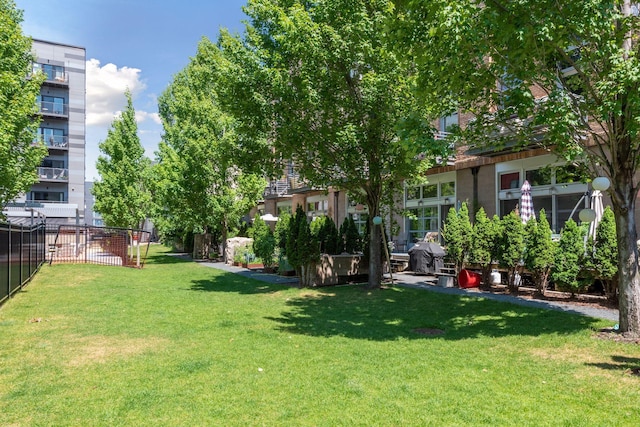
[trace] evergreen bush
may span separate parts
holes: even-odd
[[[462,204],[458,212],[452,207],[449,211],[442,229],[442,234],[445,241],[447,256],[451,261],[455,263],[456,274],[462,269],[471,249],[471,245],[473,233],[473,229],[469,217],[469,213],[466,202]]]
[[[584,283],[578,280],[580,272],[584,259],[584,239],[585,231],[580,227],[570,218],[565,224],[561,232],[561,236],[555,256],[554,265],[552,269],[551,276],[556,286],[560,290],[569,292],[573,295],[584,288]]]
[[[517,279],[520,271],[520,267],[524,250],[524,230],[521,218],[514,210],[502,219],[501,224],[502,237],[499,241],[498,259],[501,265],[508,270],[508,287],[510,292],[516,293],[520,283]]]
[[[319,245],[316,239],[312,236],[305,212],[300,205],[298,206],[294,218],[290,222],[286,248],[287,258],[290,265],[294,268],[302,286],[309,286],[312,284],[314,263],[318,261],[320,257]]]
[[[470,261],[479,265],[482,270],[482,280],[485,287],[489,287],[491,282],[492,263],[498,258],[498,244],[501,233],[500,228],[500,220],[496,215],[492,218],[488,218],[485,212],[484,208],[480,207],[476,214],[473,229],[473,236],[470,249],[469,257]]]
[[[525,242],[524,265],[532,274],[537,291],[542,294],[546,291],[548,284],[548,280],[554,260],[556,247],[555,243],[551,239],[552,232],[544,209],[540,210],[538,219],[532,218],[528,221],[525,227]]]
[[[265,267],[271,267],[274,263],[274,258],[276,246],[276,240],[272,231],[265,221],[258,216],[255,217],[253,225],[253,251],[262,261]]]
[[[593,266],[596,271],[598,278],[602,281],[606,296],[612,300],[617,301],[618,297],[618,266],[617,262],[618,256],[617,240],[615,219],[614,214],[611,208],[607,206],[603,212],[603,216],[596,230],[596,241],[594,245],[593,258]]]
[[[362,239],[358,231],[356,224],[352,217],[346,217],[343,222],[340,228],[339,236],[340,252],[346,252],[350,254],[354,254],[360,252],[362,249]]]

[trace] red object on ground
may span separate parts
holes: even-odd
[[[482,277],[480,274],[464,269],[462,269],[458,275],[458,284],[460,288],[468,288],[479,287],[481,282]]]

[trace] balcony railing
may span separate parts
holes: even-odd
[[[264,197],[275,196],[280,197],[288,193],[289,189],[289,183],[287,179],[282,179],[278,180],[270,180],[264,192]]]
[[[38,105],[40,113],[44,115],[58,117],[68,117],[68,112],[69,108],[68,104],[61,104],[57,102],[43,101],[39,101]]]
[[[443,140],[452,134],[450,132],[442,131],[436,131],[434,134],[434,139],[437,140]]]
[[[60,66],[51,66],[47,64],[43,64],[35,63],[33,66],[33,73],[42,72],[46,77],[45,83],[48,83],[58,85],[68,85],[68,74],[64,68]]]
[[[35,141],[34,139],[34,143],[39,142],[50,148],[61,149],[68,149],[68,137],[60,135],[48,135],[50,136],[39,135]]]
[[[68,169],[60,168],[42,167],[37,168],[37,172],[41,181],[43,180],[50,181],[61,181],[65,182],[68,181]]]

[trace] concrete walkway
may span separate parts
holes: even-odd
[[[427,284],[425,276],[415,275],[409,271],[401,273],[394,273],[393,277],[395,286],[408,287],[430,291],[456,295],[464,295],[474,297],[490,299],[498,301],[516,304],[528,307],[557,310],[590,317],[610,320],[617,323],[619,318],[619,313],[617,309],[600,308],[586,305],[573,304],[569,302],[562,302],[538,300],[503,294],[496,294],[475,289],[445,288]],[[264,273],[260,270],[250,270],[245,268],[227,265],[220,262],[200,262],[201,265],[237,274],[250,278],[269,283],[276,284],[297,285],[299,280],[295,277],[287,277],[274,274]]]

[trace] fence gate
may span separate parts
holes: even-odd
[[[84,263],[142,268],[147,255],[150,241],[150,232],[141,230],[120,228],[76,225],[60,225],[53,241],[48,242],[49,249],[50,263]]]

